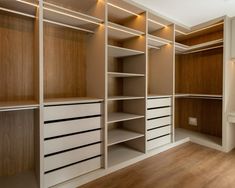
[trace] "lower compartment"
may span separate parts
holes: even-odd
[[[164,136],[151,140],[150,139],[147,143],[147,150],[151,150],[165,145],[171,143],[171,135],[168,135]]]

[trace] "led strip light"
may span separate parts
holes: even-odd
[[[106,3],[109,5],[113,7],[121,10],[136,16],[138,17],[139,15],[133,12],[118,6],[111,3]]]

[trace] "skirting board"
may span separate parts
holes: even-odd
[[[152,150],[148,152],[147,153],[135,158],[112,167],[111,167],[107,169],[103,169],[97,170],[86,175],[81,176],[70,180],[52,187],[53,188],[76,188],[80,186],[90,182],[97,179],[114,172],[121,169],[129,166],[143,160],[153,156],[170,149],[185,143],[190,141],[189,137],[184,139],[170,144],[168,144],[162,147]]]

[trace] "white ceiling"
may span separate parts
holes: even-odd
[[[145,6],[146,7],[155,11],[178,22],[179,22],[189,27],[194,26],[203,22],[226,15],[231,16],[231,17],[235,16],[235,0],[132,0],[134,1]]]

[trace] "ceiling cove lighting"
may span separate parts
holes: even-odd
[[[155,21],[151,19],[148,19],[148,21],[149,21],[156,24],[164,27],[167,28],[168,26],[159,22]]]
[[[108,5],[121,10],[136,16],[139,17],[139,15],[133,12],[118,6],[111,3],[107,3]]]
[[[221,25],[225,24],[223,23],[225,22],[221,22],[216,24],[215,24],[205,27],[201,29],[196,30],[191,32],[186,33],[178,30],[175,30],[175,31],[184,35],[188,35],[202,31],[207,29],[211,28]]]

